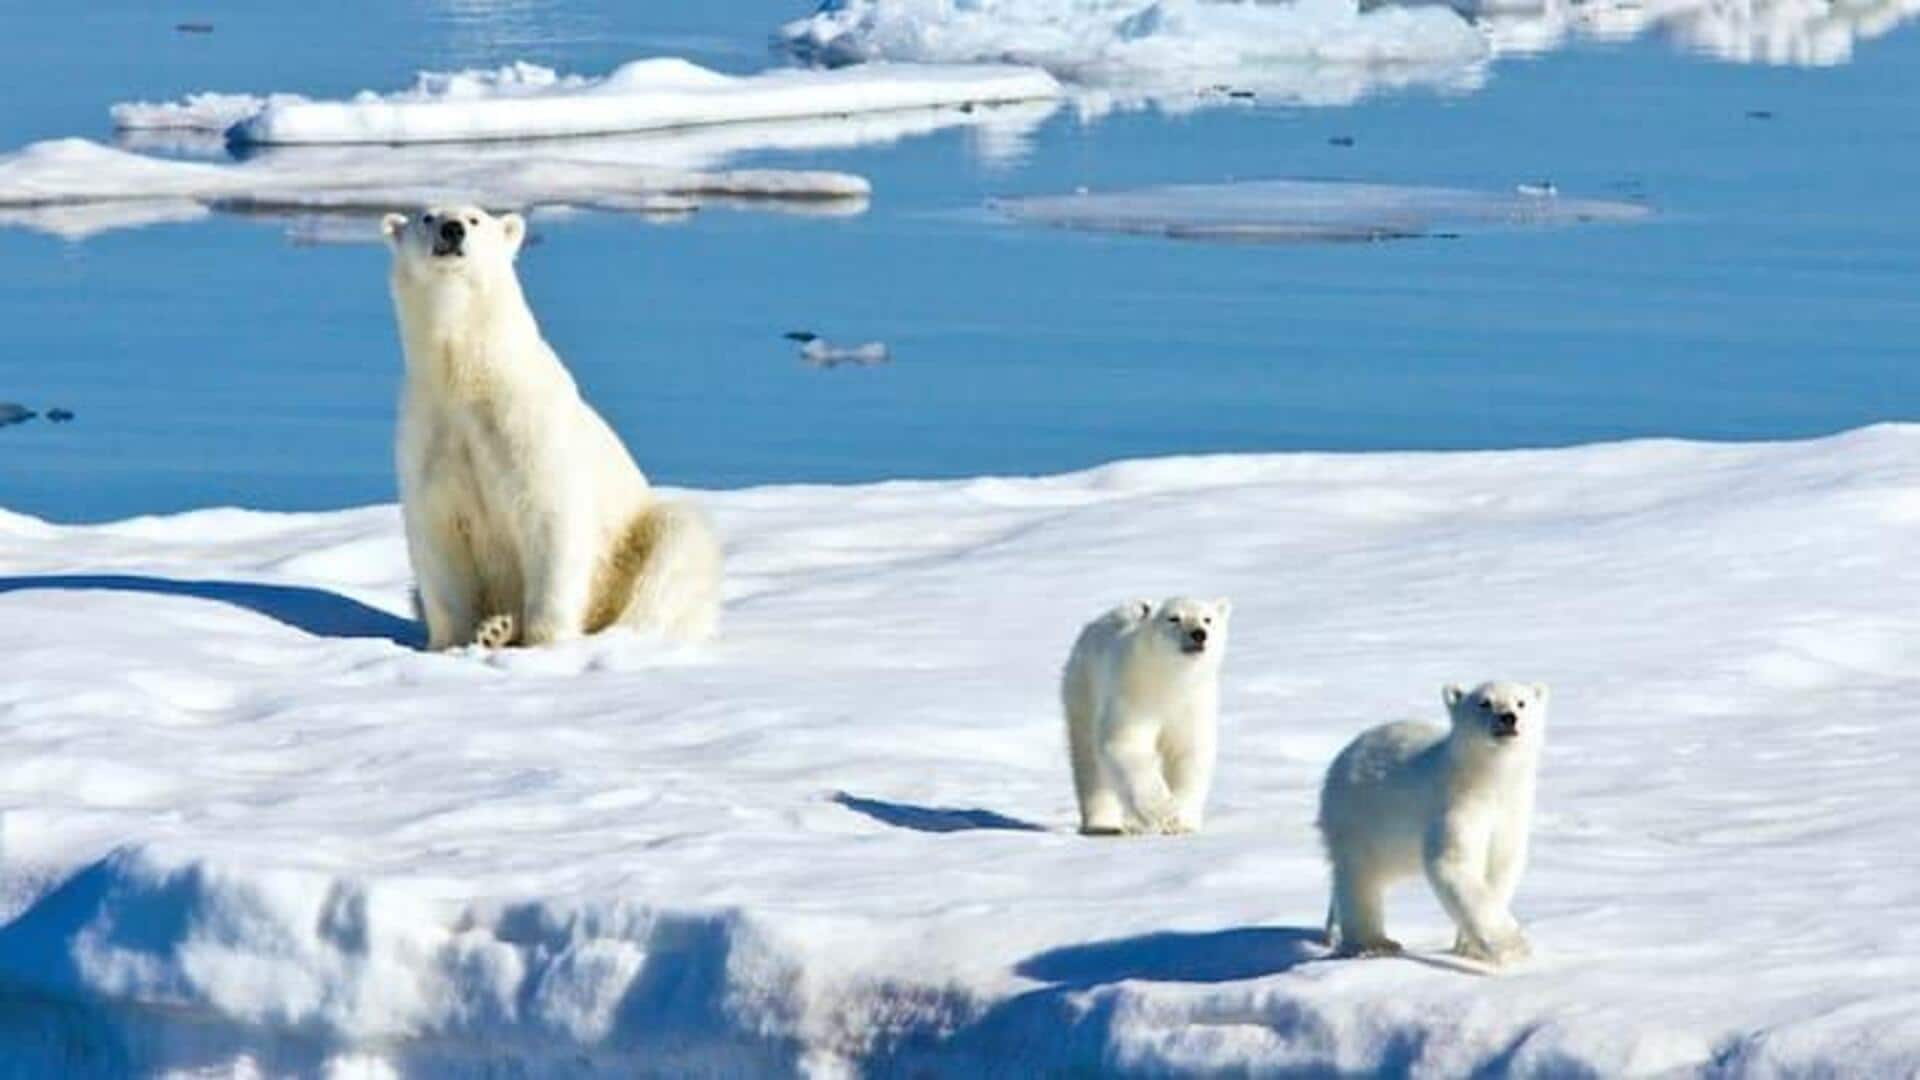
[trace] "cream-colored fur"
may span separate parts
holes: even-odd
[[[694,506],[656,499],[622,442],[578,393],[574,381],[542,336],[513,269],[526,227],[515,213],[494,217],[475,207],[435,207],[412,219],[393,213],[382,224],[392,252],[391,288],[407,365],[397,444],[398,479],[408,545],[430,647],[551,643],[622,624],[683,640],[711,635],[718,617],[722,554],[710,526]]]
[[[1192,832],[1201,828],[1216,763],[1219,671],[1226,647],[1230,604],[1224,599],[1209,603],[1173,597],[1156,606],[1144,600],[1121,606],[1090,622],[1079,635],[1063,673],[1061,690],[1082,833],[1091,835]]]
[[[1401,946],[1385,934],[1384,891],[1394,881],[1423,873],[1458,928],[1454,951],[1472,958],[1503,964],[1526,958],[1531,950],[1509,907],[1527,859],[1538,760],[1545,734],[1548,692],[1544,685],[1491,681],[1469,692],[1451,684],[1442,693],[1452,721],[1449,730],[1418,722],[1389,723],[1360,734],[1331,763],[1322,790],[1319,824],[1332,872],[1332,898],[1328,919],[1329,943],[1345,956],[1398,953]]]

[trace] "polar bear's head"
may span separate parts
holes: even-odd
[[[1227,642],[1231,603],[1225,598],[1203,601],[1182,597],[1171,597],[1155,605],[1147,601],[1136,601],[1134,610],[1148,641],[1159,651],[1187,658],[1218,657],[1224,653]]]
[[[1443,699],[1451,716],[1453,728],[1457,734],[1498,745],[1535,745],[1544,736],[1549,691],[1546,684],[1492,681],[1467,691],[1455,683],[1443,688]]]
[[[497,217],[476,206],[436,206],[425,209],[411,218],[401,214],[388,214],[381,225],[393,255],[395,275],[415,278],[430,275],[476,276],[510,267],[525,238],[525,221],[519,214],[509,213]]]

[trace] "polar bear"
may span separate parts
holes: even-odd
[[[1401,949],[1384,931],[1384,890],[1395,880],[1423,872],[1458,929],[1454,950],[1463,956],[1499,964],[1525,959],[1531,951],[1509,907],[1527,858],[1538,760],[1545,736],[1548,690],[1543,684],[1488,682],[1469,692],[1450,684],[1442,690],[1452,728],[1408,721],[1378,726],[1358,736],[1333,761],[1323,783],[1318,824],[1333,875],[1327,937],[1342,955],[1394,954]]]
[[[579,394],[574,381],[543,337],[515,276],[514,261],[526,234],[522,217],[463,206],[430,208],[414,219],[390,213],[382,223],[392,255],[390,286],[406,358],[397,446],[397,471],[406,536],[430,648],[550,644],[621,624],[688,641],[709,636],[717,623],[722,554],[711,527],[691,505],[658,500],[618,437]]]
[[[1175,596],[1156,605],[1141,599],[1114,609],[1083,627],[1063,672],[1061,690],[1082,834],[1183,833],[1200,829],[1215,766],[1219,672],[1227,643],[1230,602],[1223,598],[1208,603]]]

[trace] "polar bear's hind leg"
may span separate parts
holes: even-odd
[[[656,502],[639,513],[603,560],[596,576],[586,630],[591,634],[616,623],[659,632],[668,637],[688,641],[704,640],[712,635],[718,622],[723,551],[711,526],[700,510],[684,502]]]

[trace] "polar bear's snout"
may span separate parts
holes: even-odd
[[[450,220],[442,223],[436,236],[433,251],[436,256],[460,255],[465,237],[465,227],[459,220]]]
[[[1188,630],[1181,650],[1190,654],[1196,654],[1204,652],[1208,638],[1208,630],[1204,627],[1193,627]]]
[[[1519,735],[1519,716],[1515,711],[1505,710],[1495,712],[1492,718],[1491,725],[1492,735],[1501,738],[1513,737]]]

